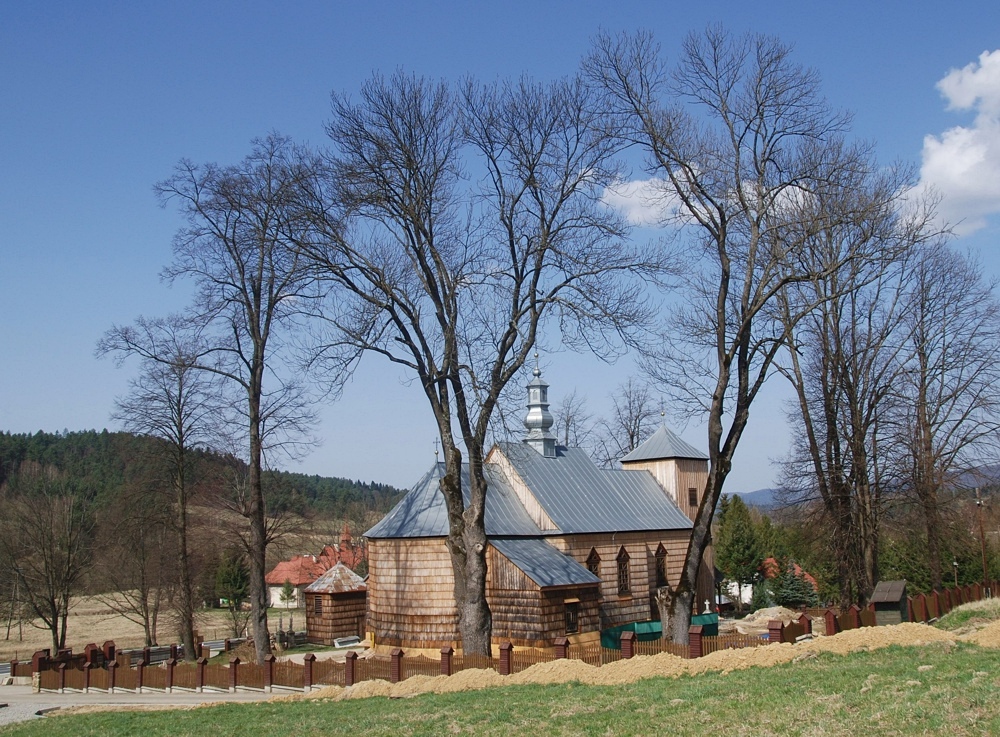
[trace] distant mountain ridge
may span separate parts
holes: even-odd
[[[772,488],[766,488],[748,492],[737,492],[729,496],[739,496],[742,501],[748,506],[753,506],[762,509],[770,509],[775,507],[778,503],[777,495],[779,490]]]

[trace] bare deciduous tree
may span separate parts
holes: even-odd
[[[135,326],[112,328],[98,344],[98,355],[113,354],[120,364],[133,355],[141,358],[140,375],[132,381],[130,394],[118,400],[114,416],[126,431],[163,440],[163,457],[174,504],[174,514],[168,518],[176,536],[177,588],[173,599],[186,659],[194,660],[194,618],[195,606],[188,534],[188,512],[195,474],[196,450],[221,447],[225,431],[220,420],[225,396],[218,375],[199,367],[211,348],[201,338],[199,331],[182,318],[173,317],[163,320],[138,319]],[[121,592],[125,604],[138,604],[133,609],[142,612],[148,609],[148,596],[154,592],[143,592],[137,600]],[[146,505],[137,509],[148,517],[152,510]],[[149,581],[141,569],[138,573],[141,580]]]
[[[804,247],[819,262],[842,262],[844,255],[866,239],[879,247],[882,258],[849,260],[817,279],[787,286],[779,301],[790,351],[778,367],[795,388],[797,403],[791,419],[800,428],[790,460],[785,465],[785,485],[800,498],[819,498],[828,524],[839,584],[841,607],[867,600],[879,578],[878,554],[891,423],[890,411],[901,363],[906,288],[921,246],[938,235],[930,225],[933,209],[926,203],[904,202],[910,179],[906,171],[888,171],[876,174],[846,193],[859,216],[818,224],[813,237],[805,240]],[[801,305],[813,306],[801,319]]]
[[[815,266],[802,259],[802,238],[810,233],[816,217],[851,217],[841,194],[857,181],[857,171],[871,169],[869,151],[843,142],[849,118],[831,111],[820,95],[817,75],[793,62],[789,47],[772,38],[754,35],[736,38],[717,28],[687,37],[674,70],[668,71],[650,35],[599,36],[585,67],[592,83],[605,94],[603,105],[618,130],[647,154],[647,171],[662,184],[663,201],[674,208],[665,215],[690,236],[689,303],[676,311],[663,349],[646,362],[652,376],[677,392],[677,398],[695,413],[707,417],[709,472],[678,586],[659,590],[670,618],[665,627],[674,641],[686,643],[698,570],[709,539],[712,518],[755,400],[786,340],[777,314],[776,297],[786,285],[816,279]],[[832,196],[841,205],[827,212],[823,205]],[[841,262],[868,255],[853,251],[842,255]],[[820,266],[823,271],[840,267],[834,263]]]
[[[118,615],[143,627],[145,646],[157,645],[157,629],[162,605],[173,598],[176,566],[171,565],[174,549],[170,536],[171,507],[157,487],[160,480],[147,476],[128,479],[122,492],[95,528],[97,538],[93,559],[94,580],[101,587],[96,597]],[[178,615],[183,615],[183,594],[177,591]]]
[[[926,529],[931,585],[939,589],[943,584],[942,545],[941,490],[955,485],[961,474],[995,454],[1000,421],[1000,397],[997,393],[1000,373],[997,356],[1000,351],[1000,307],[993,293],[993,285],[984,279],[978,264],[943,245],[925,250],[915,267],[907,314],[907,359],[897,385],[903,401],[898,402],[900,441],[906,453],[906,488],[914,494],[923,512]]]
[[[540,86],[528,80],[490,85],[468,82],[457,94],[448,86],[398,73],[389,79],[376,76],[364,85],[357,103],[335,94],[329,133],[333,145],[325,191],[314,191],[313,210],[327,237],[321,244],[305,244],[318,269],[341,289],[340,301],[326,312],[335,333],[324,355],[335,362],[350,363],[361,350],[379,354],[414,373],[430,404],[441,439],[446,471],[440,486],[447,506],[450,531],[447,541],[452,561],[460,632],[466,653],[486,654],[491,646],[491,618],[485,594],[487,541],[483,521],[486,486],[483,468],[485,447],[503,390],[519,374],[546,324],[559,327],[563,342],[603,350],[646,318],[646,303],[631,276],[649,273],[660,265],[622,241],[624,223],[598,202],[604,187],[619,177],[613,159],[615,147],[588,91],[575,79]],[[465,504],[462,486],[463,444],[471,487]]]
[[[70,494],[58,478],[52,477],[43,470],[36,474],[21,472],[13,488],[9,488],[0,508],[0,548],[4,555],[4,563],[13,570],[18,579],[20,592],[31,611],[51,634],[53,652],[65,647],[70,600],[82,578],[88,562],[92,522],[84,501]]]
[[[193,366],[227,379],[243,397],[231,406],[244,428],[248,477],[241,511],[248,523],[248,561],[250,572],[251,629],[259,662],[270,652],[267,618],[267,588],[264,581],[267,535],[267,512],[261,477],[267,450],[291,450],[314,420],[300,385],[283,368],[287,356],[283,339],[314,294],[314,284],[293,245],[309,225],[297,204],[301,183],[315,172],[316,164],[312,157],[280,135],[254,141],[252,152],[239,164],[225,167],[181,161],[173,176],[155,186],[162,203],[176,202],[188,223],[174,238],[174,263],[163,272],[166,279],[191,278],[197,286],[196,298],[187,319],[200,330],[202,345]],[[120,350],[140,353],[140,339],[129,328],[116,329]],[[149,356],[155,360],[170,362],[174,356]]]
[[[588,412],[586,396],[582,395],[575,388],[570,392],[565,394],[554,408],[553,414],[555,427],[565,447],[586,447],[590,445],[594,430],[593,416]]]
[[[660,411],[654,399],[652,389],[649,384],[630,377],[625,383],[621,384],[611,396],[612,407],[610,416],[600,418],[597,423],[598,429],[596,435],[596,461],[605,467],[614,467],[620,458],[637,448],[640,443],[654,431],[657,419]]]

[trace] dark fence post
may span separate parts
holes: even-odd
[[[397,683],[403,680],[402,665],[402,659],[404,655],[404,651],[399,648],[395,648],[391,651],[390,674],[390,683]]]
[[[101,651],[95,643],[89,643],[84,648],[84,652],[85,662],[88,663],[97,664],[98,655]]]
[[[205,679],[205,669],[207,665],[207,658],[203,657],[199,657],[196,662],[197,663],[196,680],[196,690],[198,693],[202,693],[204,689]]]
[[[141,661],[136,665],[136,688],[135,692],[138,694],[143,694],[143,689],[144,679],[145,663]]]
[[[272,654],[264,657],[263,672],[264,691],[268,693],[273,692],[273,676],[274,664],[277,658]]]
[[[313,665],[316,659],[315,655],[311,653],[307,653],[303,659],[304,670],[303,687],[304,691],[308,693],[312,689],[313,679]]]
[[[48,668],[48,664],[50,651],[47,649],[39,650],[34,653],[32,659],[32,673],[38,673]]]
[[[117,660],[111,660],[107,662],[108,680],[108,694],[115,694],[116,682],[116,676],[118,665]]]
[[[832,609],[827,609],[824,616],[827,635],[835,635],[839,630],[839,624],[836,615]]]
[[[238,686],[238,675],[240,660],[237,656],[230,659],[229,688],[230,693],[236,693]]]
[[[440,652],[441,658],[441,675],[446,676],[452,676],[452,662],[454,651],[453,647],[446,646],[441,648]]]
[[[803,626],[805,634],[809,634],[811,635],[813,631],[812,626],[812,619],[807,613],[803,612],[798,619],[798,623]]]
[[[856,604],[852,604],[848,610],[849,619],[852,629],[856,629],[861,627],[860,608]]]
[[[176,666],[177,660],[175,657],[171,657],[166,662],[166,693],[172,693],[174,678],[174,670]]]
[[[345,667],[345,686],[351,686],[355,684],[356,667],[356,663],[358,655],[356,651],[350,651],[346,654]]]
[[[568,638],[564,637],[559,637],[554,640],[556,655],[556,659],[564,659],[568,658],[569,642]]]
[[[175,644],[171,644],[169,647],[169,658],[176,661],[178,657],[178,646]]]
[[[231,649],[231,642],[229,638],[226,638],[223,644],[224,652],[229,652]]]
[[[499,674],[502,676],[507,676],[511,674],[511,653],[513,649],[513,645],[509,641],[501,644],[500,647],[500,651]]]
[[[116,661],[116,654],[117,656],[115,641],[109,640],[102,645],[103,654],[106,662]]]
[[[691,625],[689,628],[689,658],[693,659],[703,657],[703,643],[702,639],[703,629],[703,625]]]
[[[622,659],[631,659],[634,655],[635,632],[626,630],[621,633],[620,638],[621,655]]]
[[[148,666],[151,664],[151,647],[145,646],[142,651],[142,661],[143,665]]]
[[[779,643],[783,642],[784,630],[784,624],[779,620],[769,620],[768,627],[769,643]]]
[[[65,671],[67,666],[67,662],[60,662],[58,665],[58,690],[61,695],[65,692]]]
[[[19,661],[12,659],[9,664],[10,670],[10,674],[12,678],[17,675],[17,666]]]
[[[91,675],[91,671],[94,666],[94,664],[90,662],[85,662],[82,667],[83,671],[83,694],[89,694]]]

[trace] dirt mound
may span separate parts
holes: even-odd
[[[982,628],[971,633],[959,636],[960,640],[978,645],[982,647],[996,648],[1000,648],[1000,620],[997,620]]]
[[[934,643],[955,643],[953,634],[923,624],[905,623],[900,625],[862,628],[794,644],[783,643],[750,648],[717,651],[699,659],[687,660],[667,653],[622,660],[598,668],[577,660],[559,660],[537,664],[511,676],[504,677],[491,670],[464,670],[450,677],[415,676],[397,684],[380,681],[366,681],[347,689],[332,687],[301,696],[281,697],[287,699],[316,698],[334,699],[382,696],[395,698],[412,696],[429,692],[440,693],[481,689],[503,685],[578,682],[590,685],[619,685],[653,677],[676,677],[714,671],[725,673],[755,667],[766,667],[807,658],[823,652],[846,654],[861,650],[873,650],[893,645],[918,646]],[[983,641],[969,639],[979,644],[995,641],[1000,648],[1000,620],[977,634]]]

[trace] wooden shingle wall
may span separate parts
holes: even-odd
[[[319,593],[306,595],[306,605],[307,639],[309,643],[328,645],[332,645],[335,638],[347,637],[356,635],[361,637],[365,635],[366,597],[365,591],[340,594]],[[321,614],[316,614],[316,598],[321,601]]]

